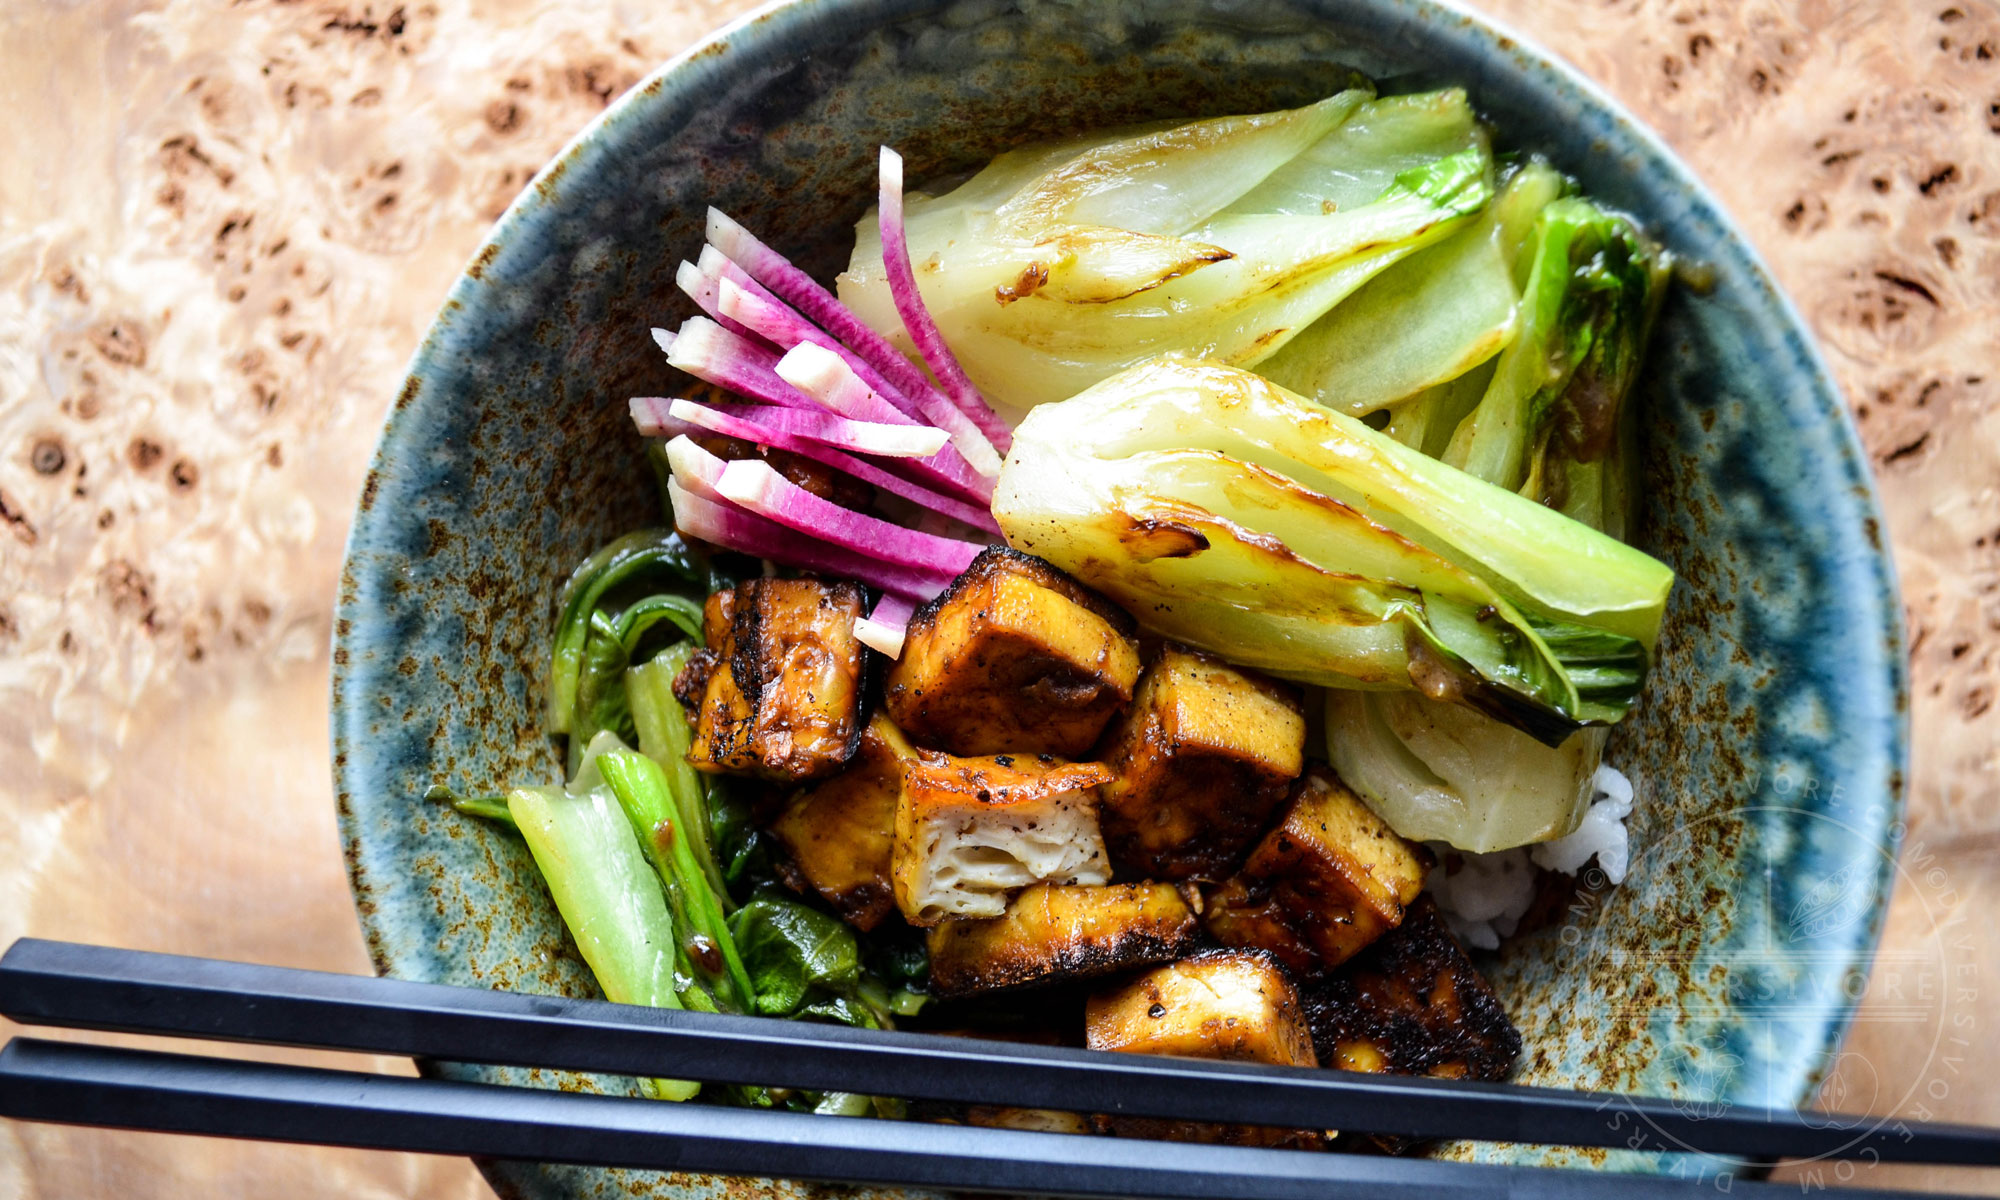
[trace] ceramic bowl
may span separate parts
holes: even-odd
[[[1005,148],[1098,125],[1290,107],[1327,95],[1355,68],[1395,91],[1461,83],[1507,145],[1544,152],[1595,196],[1631,211],[1714,284],[1673,290],[1644,374],[1644,545],[1679,571],[1656,672],[1610,755],[1641,784],[1632,874],[1623,886],[1585,895],[1553,926],[1513,942],[1486,967],[1524,1035],[1523,1082],[1673,1095],[1691,1105],[1796,1104],[1808,1098],[1845,1029],[1882,920],[1903,788],[1907,705],[1898,604],[1876,503],[1853,426],[1798,316],[1716,201],[1654,136],[1578,75],[1516,36],[1429,0],[802,0],[740,21],[660,70],[594,121],[516,200],[445,301],[391,410],[355,516],[336,614],[331,728],[341,825],[356,904],[378,970],[411,979],[590,996],[595,991],[519,839],[421,798],[440,779],[475,790],[559,779],[559,758],[539,725],[554,598],[569,568],[602,542],[653,517],[652,484],[623,401],[678,385],[645,332],[693,313],[673,286],[674,265],[702,245],[705,207],[722,206],[825,279],[844,262],[853,224],[872,198],[876,146],[900,147],[913,179],[969,168]],[[485,1169],[503,1196],[745,1195],[741,1182],[499,1162]],[[1659,1169],[1676,1147],[1637,1127],[1632,1151],[1584,1153],[1531,1146],[1442,1146],[1450,1156]],[[437,1075],[618,1091],[631,1081],[428,1063]]]

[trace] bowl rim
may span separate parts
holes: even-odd
[[[782,40],[859,10],[872,26],[893,10],[911,15],[949,0],[771,0],[717,28],[652,70],[573,135],[523,187],[468,259],[409,360],[399,394],[384,419],[345,543],[332,640],[330,731],[342,842],[351,846],[357,830],[350,802],[366,771],[346,752],[362,739],[358,722],[351,733],[345,721],[363,706],[351,685],[360,673],[357,634],[365,615],[356,584],[357,555],[368,535],[375,482],[411,431],[413,401],[462,313],[474,309],[482,271],[547,206],[560,204],[559,182],[566,173],[610,149],[604,143],[617,127],[666,90],[698,87],[712,71],[725,70],[738,44],[763,35]],[[1831,433],[1842,471],[1858,481],[1857,504],[1873,529],[1883,528],[1880,498],[1853,417],[1811,327],[1772,273],[1763,255],[1702,179],[1658,134],[1589,76],[1514,26],[1455,0],[1343,0],[1357,12],[1391,12],[1409,22],[1477,41],[1483,54],[1504,56],[1530,77],[1533,91],[1568,90],[1599,112],[1665,177],[1684,189],[1687,205],[1739,255],[1749,282],[1796,338],[1812,391],[1834,417]],[[1903,835],[1909,776],[1909,705],[1907,643],[1892,547],[1877,536],[1866,563],[1882,601],[1881,645],[1896,709],[1883,750],[1891,772],[1874,901],[1847,968],[1871,971],[1887,914],[1892,873]],[[1828,1007],[1815,1044],[1800,1048],[1797,1103],[1805,1105],[1822,1082],[1860,1005],[1843,990],[1837,1003]],[[349,883],[376,971],[388,976],[394,965],[376,915],[360,905],[365,869],[358,855],[347,853]],[[498,1186],[487,1163],[480,1169]]]

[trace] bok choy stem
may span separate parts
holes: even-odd
[[[670,913],[626,817],[613,795],[587,766],[576,788],[520,788],[508,794],[508,811],[526,841],[561,916],[606,997],[615,1002],[669,1008],[683,1007],[676,988],[674,927]],[[698,1082],[657,1080],[647,1086],[648,1094],[667,1099],[690,1099],[700,1090]]]
[[[671,907],[682,917],[687,938],[680,947],[699,976],[731,989],[729,1008],[744,1011],[756,1003],[756,991],[740,959],[721,902],[693,852],[691,830],[697,823],[684,820],[682,807],[676,803],[666,772],[650,756],[628,751],[610,751],[597,760],[600,770],[638,835],[645,856],[658,874]]]
[[[683,708],[672,693],[672,683],[698,649],[695,642],[685,642],[666,649],[649,662],[627,671],[626,686],[634,717],[640,750],[665,769],[684,833],[709,885],[726,913],[734,908],[715,852],[707,782],[686,760],[692,744],[692,731]]]

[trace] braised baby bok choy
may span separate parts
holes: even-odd
[[[1124,368],[1164,352],[1189,352],[1244,367],[1260,362],[1379,272],[1466,223],[1491,197],[1493,165],[1484,140],[1460,110],[1423,136],[1356,137],[1324,145],[1373,102],[1367,91],[1351,90],[1298,110],[1207,120],[1005,154],[957,189],[935,199],[911,194],[905,207],[908,253],[925,308],[971,380],[988,399],[1015,409],[1062,399]],[[874,330],[905,340],[874,214],[861,222],[850,268],[839,280],[842,300]]]
[[[1123,372],[1063,403],[1040,406],[1019,427],[995,495],[994,513],[1012,545],[1053,562],[1127,607],[1152,631],[1284,678],[1331,687],[1416,691],[1474,707],[1555,746],[1576,729],[1617,722],[1636,698],[1673,576],[1662,563],[1543,506],[1430,459],[1356,420],[1311,403],[1251,373],[1211,362],[1169,356]]]
[[[1578,197],[1558,198],[1554,173],[1532,164],[1518,172],[1487,218],[1522,287],[1512,340],[1489,371],[1441,384],[1396,407],[1387,431],[1487,481],[1537,500],[1613,537],[1624,537],[1631,518],[1632,416],[1628,398],[1665,282],[1669,258],[1626,218]],[[1488,852],[1560,837],[1574,829],[1590,803],[1607,731],[1588,729],[1551,748],[1482,713],[1412,694],[1333,692],[1328,695],[1328,724],[1345,732],[1328,747],[1343,777],[1406,836],[1446,841],[1462,850]]]

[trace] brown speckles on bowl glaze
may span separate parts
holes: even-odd
[[[377,969],[412,978],[591,996],[596,992],[518,838],[420,798],[435,781],[475,790],[558,780],[558,757],[539,725],[555,594],[575,561],[620,532],[654,520],[652,481],[623,399],[684,389],[645,333],[693,314],[673,285],[673,265],[699,248],[708,204],[730,211],[824,279],[845,262],[853,222],[873,199],[875,146],[895,143],[915,178],[971,168],[1000,150],[1083,127],[1302,104],[1338,88],[1353,72],[1467,84],[1507,145],[1542,149],[1604,200],[1630,209],[1715,277],[1712,291],[1673,293],[1641,389],[1646,489],[1641,541],[1680,572],[1649,692],[1610,752],[1640,783],[1633,875],[1622,888],[1586,888],[1559,920],[1511,944],[1489,970],[1526,1040],[1523,1080],[1748,1104],[1795,1104],[1815,1082],[1852,1009],[1834,982],[1865,965],[1878,927],[1901,795],[1905,709],[1900,623],[1888,566],[1868,528],[1878,517],[1854,431],[1795,315],[1713,201],[1655,140],[1564,67],[1463,15],[1416,0],[1257,0],[1223,9],[1189,0],[1090,7],[1047,0],[803,0],[735,27],[612,106],[511,207],[427,335],[368,476],[342,582],[333,695],[337,787],[351,879]],[[502,1196],[798,1196],[827,1188],[490,1162],[484,1168]],[[1649,1153],[1450,1146],[1453,1156],[1656,1167]],[[528,1082],[533,1072],[427,1064],[450,1077]],[[1850,908],[1822,912],[1830,882]]]

